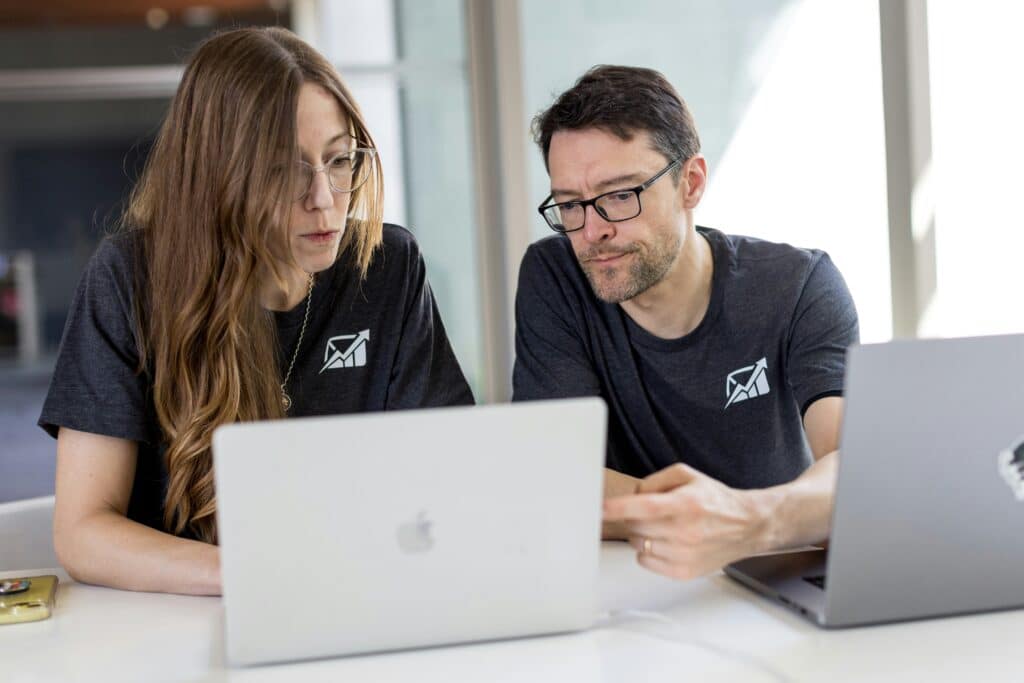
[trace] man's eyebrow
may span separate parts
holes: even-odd
[[[601,181],[594,186],[599,194],[606,190],[632,188],[641,183],[642,174],[638,172],[635,173],[620,175]],[[552,189],[551,192],[552,197],[576,197],[581,196],[575,190],[557,189]]]

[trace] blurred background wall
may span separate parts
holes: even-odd
[[[410,227],[423,247],[431,282],[457,354],[481,402],[508,400],[512,357],[511,307],[517,266],[525,246],[548,232],[534,208],[547,194],[547,175],[527,130],[532,117],[594,63],[649,66],[665,73],[692,107],[711,170],[710,186],[696,220],[721,230],[828,250],[848,280],[861,316],[864,342],[903,336],[943,336],[1024,331],[1019,265],[1024,226],[1015,202],[1022,179],[1024,96],[1014,84],[1024,48],[1013,32],[1024,17],[1024,5],[994,0],[959,3],[912,0],[572,0],[42,0],[33,3],[0,0],[0,502],[53,492],[54,442],[35,426],[72,294],[83,266],[117,213],[144,160],[192,46],[214,31],[242,25],[282,25],[293,29],[331,58],[357,97],[376,136],[386,176],[386,219]]]

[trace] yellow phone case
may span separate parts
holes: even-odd
[[[0,624],[21,623],[43,620],[50,617],[55,603],[55,596],[58,580],[57,576],[51,575],[42,576],[22,577],[18,579],[9,579],[4,581],[29,581],[30,585],[27,590],[6,594],[0,594]]]

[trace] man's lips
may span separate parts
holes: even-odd
[[[633,252],[625,251],[626,252],[605,253],[591,256],[584,259],[584,261],[588,263],[605,264],[616,262],[622,257]]]

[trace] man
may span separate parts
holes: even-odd
[[[858,339],[857,314],[843,279],[826,254],[696,227],[692,217],[706,186],[708,171],[689,110],[670,84],[655,70],[601,65],[589,71],[534,120],[534,134],[549,171],[552,193],[539,210],[557,234],[531,245],[522,262],[517,296],[514,401],[598,394],[609,404],[604,537],[629,539],[644,567],[677,578],[696,577],[750,554],[825,541],[828,534],[837,464],[845,349]],[[780,204],[787,187],[779,183]]]

